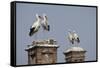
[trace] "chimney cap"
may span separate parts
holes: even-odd
[[[71,51],[85,51],[83,48],[79,47],[72,47],[68,49],[64,52],[67,53]]]

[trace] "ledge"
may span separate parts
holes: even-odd
[[[36,47],[53,47],[58,48],[59,46],[58,45],[54,45],[46,44],[41,45],[37,44],[39,45],[31,45],[27,48],[25,49],[26,51]]]

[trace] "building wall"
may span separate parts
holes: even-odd
[[[65,53],[65,58],[66,62],[83,62],[85,59],[85,52],[87,51],[71,51],[67,53]]]
[[[50,64],[58,62],[57,61],[57,47],[36,47],[28,51],[28,61],[29,59],[28,63],[31,64],[49,64],[50,62]]]

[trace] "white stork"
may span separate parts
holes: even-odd
[[[68,31],[68,38],[71,43],[74,44],[74,37],[72,32],[70,31]]]
[[[36,15],[36,21],[35,21],[30,29],[29,36],[31,36],[39,30],[40,26],[40,24],[42,17],[37,14]]]
[[[80,41],[79,37],[75,31],[73,31],[74,39],[77,43],[80,43]]]
[[[46,15],[47,14],[43,14],[43,20],[41,24],[44,30],[49,31],[50,31],[50,25],[48,25],[48,19]]]

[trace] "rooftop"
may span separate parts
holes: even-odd
[[[57,44],[56,40],[52,39],[47,39],[49,40],[42,40],[34,41],[33,40],[32,45],[39,44],[53,44],[51,45],[56,44]]]
[[[76,51],[85,51],[83,48],[79,47],[72,47],[68,49],[64,52]]]
[[[28,49],[27,47],[25,50],[33,49],[31,48],[38,47],[59,47],[57,44],[56,40],[50,39],[48,40],[43,40],[33,41],[31,45],[28,45]]]

